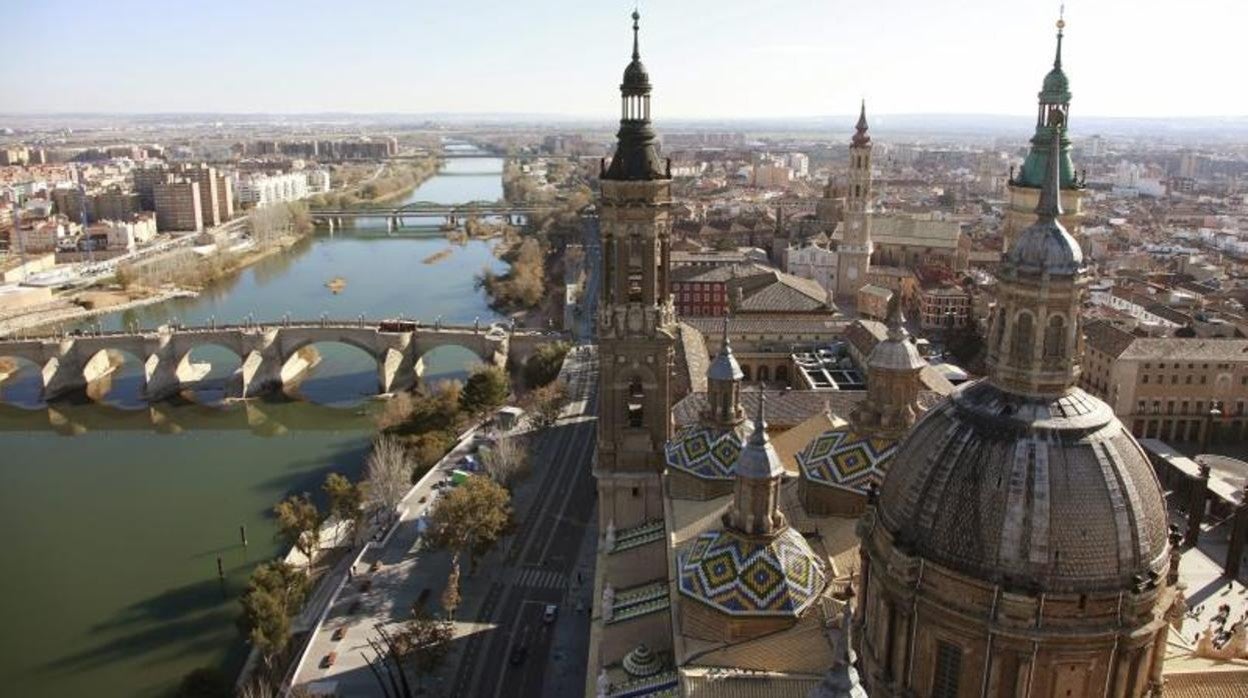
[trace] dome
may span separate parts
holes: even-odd
[[[1075,387],[1059,397],[1025,397],[1002,391],[986,379],[965,386],[930,411],[898,446],[879,494],[877,516],[900,550],[980,580],[1020,591],[1089,592],[1125,590],[1163,570],[1167,557],[1167,515],[1161,489],[1147,455],[1105,403]]]
[[[642,61],[638,58],[634,58],[625,69],[621,89],[625,90],[648,91],[651,87],[648,73]]]
[[[1006,255],[1004,265],[1006,273],[1015,272],[1072,276],[1080,272],[1083,266],[1083,253],[1078,243],[1056,219],[1038,222],[1024,229]]]
[[[691,425],[680,430],[665,446],[665,458],[667,466],[703,479],[720,480],[732,480],[735,474],[735,464],[748,437],[748,424],[743,422],[734,428],[721,429],[701,424]]]
[[[1068,78],[1060,67],[1054,67],[1044,78],[1042,89],[1040,96],[1041,100],[1047,103],[1065,103],[1070,101],[1071,97]]]
[[[625,670],[629,675],[635,678],[641,678],[655,675],[663,669],[658,657],[643,642],[625,656],[622,663]]]
[[[707,378],[711,381],[740,381],[745,377],[738,362],[725,341],[723,350],[717,354],[707,371]]]
[[[848,425],[826,431],[814,439],[796,455],[796,459],[803,478],[809,482],[861,492],[865,492],[870,484],[878,484],[882,481],[889,462],[896,450],[898,442],[894,439],[860,434]]]
[[[907,338],[896,340],[891,338],[876,344],[869,355],[867,363],[869,369],[880,369],[902,371],[913,371],[922,369],[928,364],[920,355],[916,345]]]
[[[792,528],[786,528],[777,536],[766,538],[747,537],[729,529],[704,533],[696,539],[691,549],[679,561],[679,589],[682,594],[708,605],[725,614],[749,616],[799,616],[822,592],[827,580],[823,565],[804,538]]]

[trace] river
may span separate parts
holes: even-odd
[[[315,344],[323,359],[291,395],[253,404],[220,405],[219,392],[209,388],[176,403],[148,406],[139,399],[139,361],[130,356],[114,375],[108,393],[48,407],[38,400],[39,375],[29,365],[0,387],[0,526],[8,538],[0,549],[0,671],[6,696],[166,696],[184,674],[200,665],[236,669],[246,650],[234,625],[240,593],[252,566],[279,553],[269,512],[273,504],[291,493],[317,492],[327,472],[359,473],[372,431],[367,395],[376,390],[376,368],[357,348]],[[178,300],[102,318],[104,329],[178,321],[185,323],[277,321],[287,312],[294,318],[404,317],[457,322],[497,319],[472,281],[482,267],[500,268],[486,241],[453,246],[437,235],[386,234],[384,219],[334,232],[320,231],[288,251],[266,259],[191,299]],[[452,160],[404,201],[458,202],[500,199],[502,161],[493,159]],[[427,358],[428,376],[462,376],[473,357],[452,347]],[[191,357],[213,365],[211,376],[223,380],[239,363],[227,350],[207,347]],[[433,265],[422,261],[449,246],[453,252]],[[325,286],[335,276],[347,284],[337,295]],[[227,573],[224,585],[217,580],[218,555]],[[239,526],[246,526],[249,547],[240,545]]]

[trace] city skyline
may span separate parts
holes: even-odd
[[[473,0],[450,9],[370,3],[346,17],[322,1],[248,7],[232,2],[169,13],[151,0],[135,0],[98,7],[74,1],[22,5],[9,16],[13,37],[0,77],[8,86],[5,113],[529,114],[591,119],[611,118],[615,101],[603,84],[620,79],[617,53],[627,48],[629,1],[586,7],[567,0],[548,0],[537,6]],[[893,0],[866,7],[844,2],[757,3],[692,0],[677,7],[642,3],[642,57],[656,66],[656,115],[661,119],[787,119],[846,114],[863,97],[878,114],[1027,115],[1052,55],[1058,2],[1008,7],[976,0],[955,9]],[[1131,3],[1117,1],[1097,4],[1072,3],[1066,9],[1067,39],[1063,50],[1077,117],[1202,117],[1248,115],[1248,94],[1226,89],[1218,67],[1234,64],[1234,30],[1248,19],[1248,8],[1221,0],[1198,17],[1153,0]],[[48,28],[67,28],[68,40],[51,52],[43,41]],[[1199,43],[1200,55],[1180,61],[1168,46]],[[36,58],[43,69],[38,79],[23,77]]]

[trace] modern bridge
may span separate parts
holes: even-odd
[[[424,371],[424,355],[442,346],[458,346],[473,352],[483,363],[504,367],[511,361],[523,361],[538,345],[562,338],[562,334],[510,328],[501,324],[464,326],[397,321],[372,322],[359,318],[350,321],[322,320],[200,327],[163,327],[159,329],[0,340],[0,356],[29,362],[40,368],[43,397],[47,402],[81,391],[110,375],[117,368],[117,354],[128,354],[138,359],[143,365],[143,395],[151,402],[167,399],[197,385],[211,369],[210,365],[191,361],[190,353],[198,347],[220,346],[238,355],[241,364],[227,383],[226,395],[235,398],[251,398],[282,389],[284,385],[298,380],[315,362],[303,349],[317,343],[340,343],[361,349],[376,362],[380,395],[408,389],[417,384]]]

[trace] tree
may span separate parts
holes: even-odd
[[[511,517],[510,496],[505,488],[486,477],[472,477],[436,502],[430,517],[429,541],[435,547],[451,551],[455,565],[461,555],[467,554],[474,571],[478,561],[498,540],[507,530]]]
[[[337,473],[329,473],[323,485],[323,489],[328,497],[330,504],[330,512],[341,521],[351,523],[353,534],[358,534],[363,515],[362,507],[365,497],[365,489],[362,483],[354,483],[345,477]]]
[[[546,428],[554,425],[568,402],[569,394],[566,384],[561,381],[557,381],[530,392],[530,416],[534,425],[539,428]]]
[[[527,438],[520,436],[513,436],[499,439],[490,447],[481,449],[480,456],[483,471],[496,482],[506,487],[528,473],[530,466],[530,448]]]
[[[420,682],[426,676],[434,673],[444,661],[450,649],[450,643],[454,636],[454,628],[450,621],[432,617],[422,608],[416,608],[412,619],[408,621],[401,635],[401,643],[403,647],[402,659],[404,664],[410,666]]]
[[[227,677],[216,667],[202,667],[193,670],[184,676],[177,690],[176,698],[232,698],[233,694],[231,683]]]
[[[367,500],[371,508],[384,510],[392,514],[410,488],[411,464],[407,449],[396,437],[383,435],[376,439],[366,463],[366,485]]]
[[[466,411],[475,414],[479,414],[501,406],[507,399],[509,392],[509,386],[506,373],[502,368],[495,366],[483,366],[475,369],[463,387],[459,405]]]
[[[567,342],[552,342],[540,345],[532,355],[526,360],[523,371],[524,382],[527,387],[533,389],[543,386],[557,379],[570,346]]]
[[[273,510],[278,522],[278,536],[288,544],[293,546],[304,555],[310,567],[320,542],[320,526],[322,519],[321,513],[308,494],[304,494],[297,496],[292,496],[276,505]]]
[[[247,589],[240,600],[244,612],[239,621],[239,626],[270,667],[274,658],[281,654],[289,643],[291,632],[291,618],[302,606],[307,596],[308,580],[305,574],[284,561],[275,561],[258,566],[250,576]]]
[[[460,579],[460,570],[458,562],[454,561],[451,568],[444,591],[441,597],[441,603],[449,618],[453,619],[456,611],[461,602],[461,596],[459,587]]]

